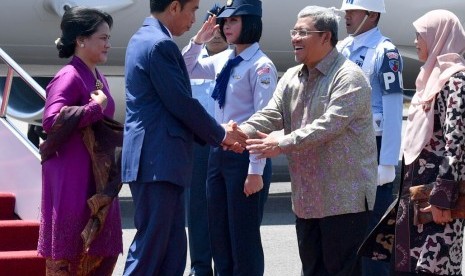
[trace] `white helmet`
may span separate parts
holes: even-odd
[[[342,5],[340,10],[344,11],[349,10],[364,10],[368,11],[381,13],[385,13],[385,7],[384,0],[343,0]]]

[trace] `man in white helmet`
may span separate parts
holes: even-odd
[[[374,210],[371,216],[369,226],[371,230],[381,218],[393,200],[393,182],[395,178],[395,167],[398,163],[401,141],[403,99],[402,78],[402,59],[398,51],[389,38],[383,36],[377,26],[381,13],[385,13],[384,0],[343,0],[341,10],[345,11],[346,28],[349,36],[337,45],[338,50],[345,56],[360,66],[366,75],[372,88],[371,102],[373,114],[373,123],[376,135],[378,154],[378,185]],[[371,260],[364,257],[363,262],[363,275],[375,275],[380,276],[389,274],[389,263]]]

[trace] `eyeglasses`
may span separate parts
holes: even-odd
[[[316,31],[302,30],[298,30],[292,29],[291,31],[290,29],[290,34],[291,38],[297,35],[300,37],[305,37],[309,35],[311,33],[322,33],[326,31]]]

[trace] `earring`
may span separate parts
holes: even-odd
[[[83,42],[82,44],[81,42],[80,47],[83,48],[84,46]]]

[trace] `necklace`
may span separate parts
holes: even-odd
[[[96,79],[95,86],[97,90],[102,90],[103,88],[103,83],[98,79]]]

